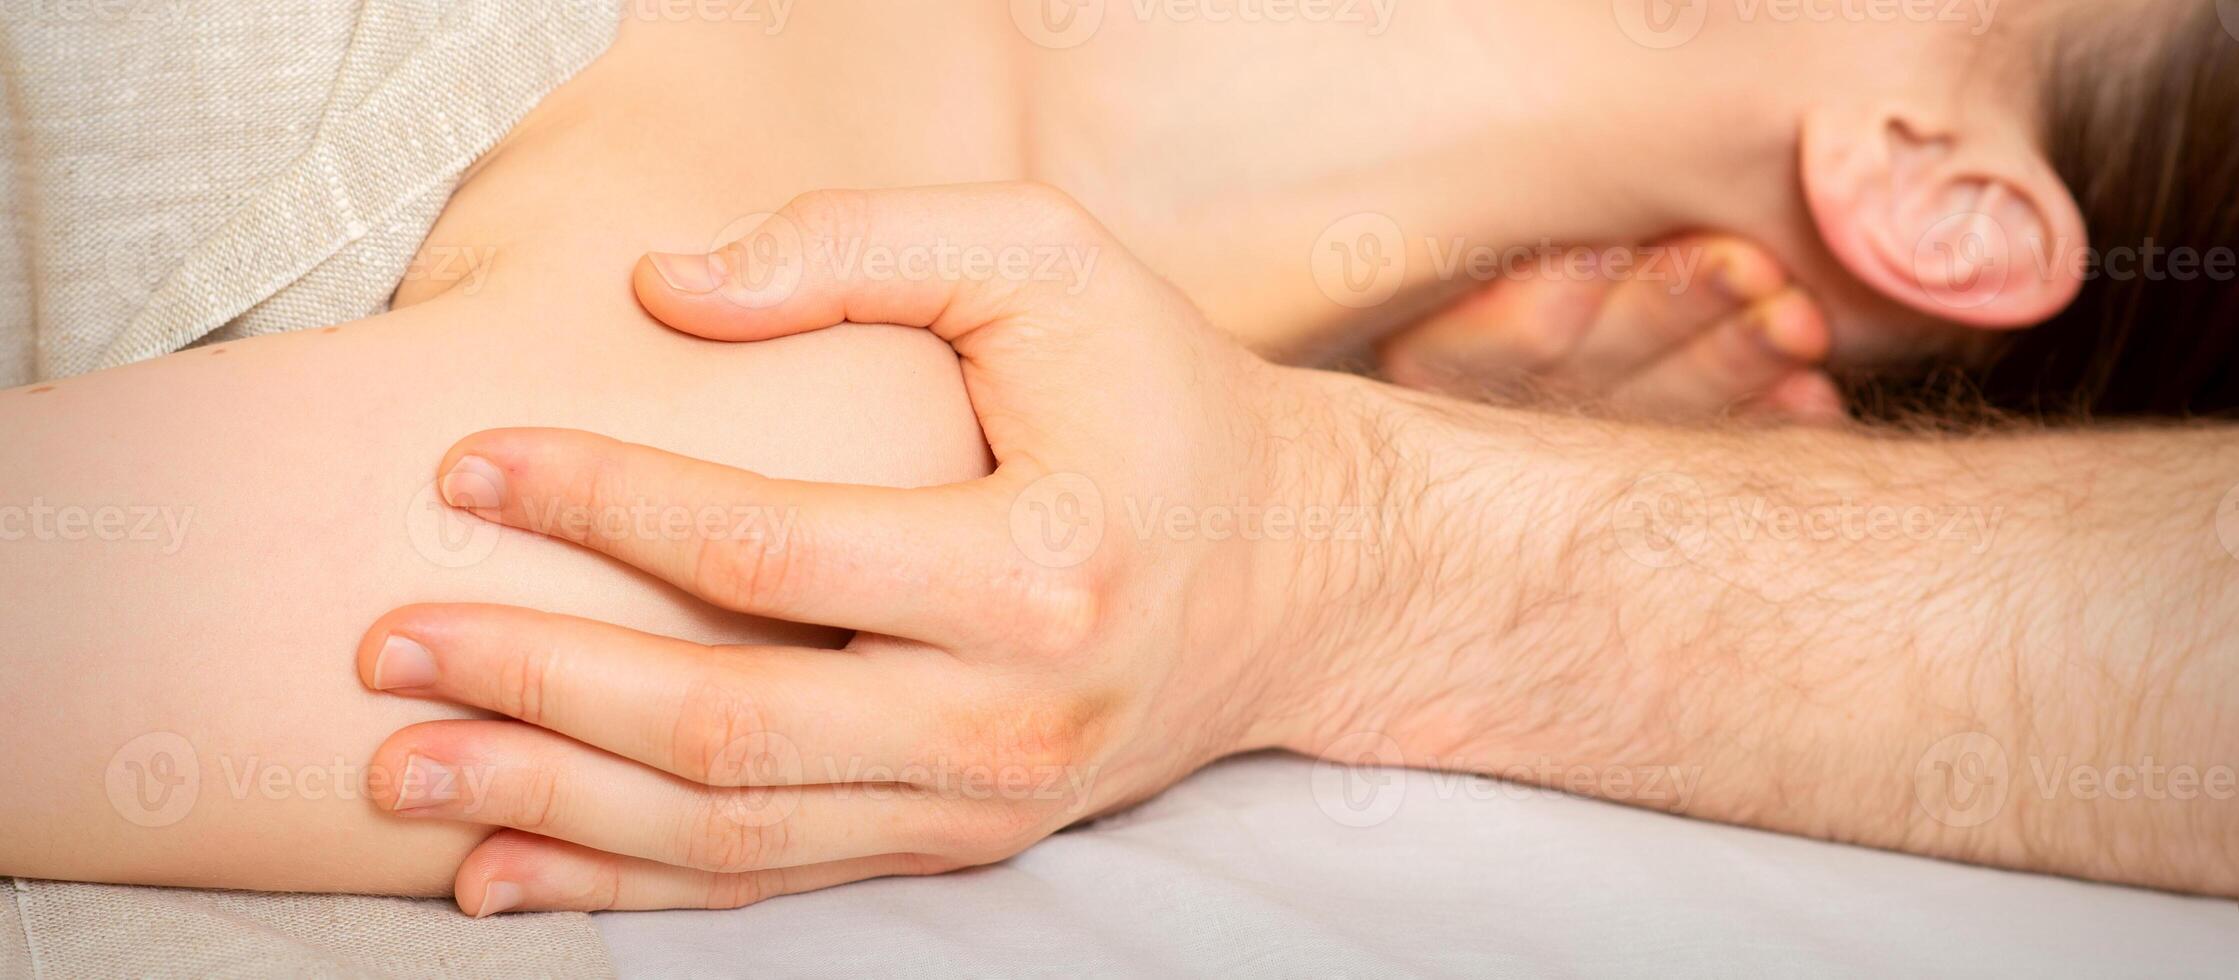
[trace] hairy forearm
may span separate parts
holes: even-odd
[[[1333,562],[1329,624],[1349,673],[1310,743],[1379,732],[1413,764],[1472,770],[1722,821],[1975,862],[2190,891],[2239,894],[2239,562],[2218,538],[2217,519],[2239,437],[2226,429],[2161,429],[1926,438],[1824,431],[1681,431],[1468,408],[1342,381],[1365,426],[1377,498],[1393,502],[1379,559]]]

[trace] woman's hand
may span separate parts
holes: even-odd
[[[663,256],[638,268],[640,301],[667,323],[714,339],[761,340],[849,321],[927,326],[954,346],[998,468],[983,480],[911,491],[784,481],[572,430],[492,430],[461,440],[442,461],[444,499],[483,518],[591,547],[737,612],[860,630],[846,650],[705,646],[550,613],[498,606],[419,605],[385,615],[360,644],[358,671],[372,689],[474,705],[515,720],[429,722],[397,732],[377,750],[375,771],[397,774],[377,802],[403,816],[502,826],[463,863],[454,887],[468,911],[728,906],[873,876],[931,873],[1004,859],[1076,820],[1146,797],[1222,755],[1297,741],[1332,668],[1317,659],[1322,612],[1292,605],[1315,581],[1343,575],[1330,554],[1374,545],[1375,517],[1304,464],[1332,427],[1300,372],[1269,366],[1217,334],[1177,292],[1135,261],[1068,198],[1031,186],[808,194],[715,257]],[[1090,262],[1086,278],[1043,276],[1057,253]]]
[[[1378,358],[1384,375],[1403,386],[1465,398],[1568,399],[1657,419],[1706,419],[1731,414],[1811,422],[1837,421],[1845,415],[1840,395],[1822,369],[1831,339],[1824,316],[1809,295],[1789,282],[1778,260],[1746,240],[1703,234],[1637,248],[1577,249],[1526,277],[1501,278],[1378,345]]]

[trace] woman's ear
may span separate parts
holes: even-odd
[[[2089,260],[2089,242],[2080,212],[2067,188],[2029,141],[1957,132],[1896,111],[1822,108],[1807,115],[1801,134],[1801,172],[1808,205],[1829,250],[1857,278],[1888,296],[1938,318],[1987,329],[2017,329],[2045,322],[2067,307],[2080,291]]]

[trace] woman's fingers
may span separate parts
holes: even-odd
[[[1016,550],[1004,533],[1006,514],[981,482],[912,491],[785,481],[584,432],[543,429],[503,429],[476,433],[452,447],[441,464],[439,488],[446,502],[485,519],[583,545],[643,570],[727,609],[773,618],[914,638],[954,650],[985,642],[993,628],[975,615],[984,606],[978,585],[1002,579]]]
[[[689,908],[732,909],[782,895],[796,894],[878,877],[939,874],[961,865],[926,855],[889,854],[802,866],[737,873],[708,872],[602,852],[562,841],[507,829],[487,838],[462,862],[453,886],[459,909],[477,917],[509,911],[590,911]]]
[[[416,605],[393,611],[376,623],[361,641],[357,663],[362,682],[378,691],[442,699],[504,714],[698,783],[720,788],[847,781],[846,759],[895,769],[940,755],[939,720],[927,702],[906,693],[954,685],[954,659],[923,649],[922,656],[865,654],[788,648],[715,648],[580,619],[502,605]]]
[[[1592,274],[1496,281],[1460,303],[1386,341],[1379,349],[1387,376],[1405,386],[1468,397],[1534,393],[1606,403],[1631,413],[1704,417],[1748,403],[1789,374],[1822,361],[1829,343],[1827,328],[1811,301],[1785,286],[1785,273],[1769,254],[1746,241],[1720,236],[1692,236],[1656,246],[1596,251]],[[1562,270],[1585,268],[1571,261]]]
[[[1719,236],[1693,236],[1641,251],[1643,257],[1611,293],[1598,323],[1561,367],[1549,373],[1553,378],[1584,391],[1605,392],[1731,316],[1786,287],[1786,275],[1778,261],[1756,245],[1737,239]]]
[[[1597,276],[1496,281],[1424,321],[1385,340],[1377,351],[1386,378],[1402,386],[1469,399],[1512,395],[1532,387],[1533,376],[1567,357],[1594,326],[1614,282]]]
[[[1827,326],[1815,303],[1799,290],[1789,288],[1722,321],[1621,384],[1611,396],[1612,404],[1620,409],[1647,414],[1681,413],[1707,416],[1729,410],[1763,394],[1788,375],[1824,359],[1830,340]]]
[[[1850,421],[1851,417],[1841,390],[1837,384],[1822,371],[1796,371],[1774,384],[1752,403],[1751,410],[1793,422],[1818,425],[1835,425]]]
[[[859,781],[830,785],[738,789],[703,786],[659,772],[531,726],[507,721],[441,721],[411,726],[391,736],[375,754],[374,772],[390,774],[369,784],[369,796],[379,805],[402,816],[507,827],[669,865],[727,874],[806,865],[893,853],[976,854],[976,847],[1008,843],[1024,810],[1007,806],[991,777],[945,772],[941,791],[877,778],[901,778],[902,771],[847,761]]]

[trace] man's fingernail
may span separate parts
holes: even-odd
[[[494,880],[486,883],[482,902],[474,917],[479,918],[508,911],[519,906],[523,898],[523,891],[519,885],[506,881]]]
[[[396,809],[401,811],[425,807],[458,799],[459,790],[455,772],[444,764],[413,754],[406,760]]]
[[[693,255],[670,253],[650,253],[650,259],[656,271],[670,287],[680,292],[691,294],[704,294],[716,291],[730,274],[728,259],[720,252],[707,254]]]
[[[442,478],[440,488],[443,499],[452,507],[470,510],[496,509],[504,499],[506,484],[505,475],[499,467],[484,458],[469,455],[460,458]]]
[[[379,690],[431,686],[437,679],[437,665],[430,651],[420,643],[396,634],[390,634],[386,639],[373,667],[373,687]]]

